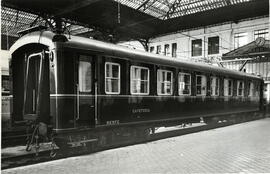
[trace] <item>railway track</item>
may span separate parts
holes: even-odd
[[[125,142],[125,141],[120,144],[117,145],[107,146],[103,148],[97,148],[91,151],[87,150],[83,147],[78,148],[78,150],[69,150],[69,152],[68,153],[60,151],[61,150],[55,149],[57,154],[54,158],[50,157],[50,151],[49,149],[40,151],[38,156],[36,156],[35,152],[31,153],[12,156],[4,156],[4,158],[2,154],[2,163],[1,168],[2,170],[16,167],[29,165],[49,161],[66,158],[68,157],[77,156],[85,154],[91,154],[91,153],[105,150],[115,148],[123,147],[136,144],[149,142],[167,138],[177,136],[208,130],[218,128],[249,121],[256,120],[254,119],[249,119],[249,120],[234,122],[227,122],[229,121],[220,122],[216,124],[199,124],[199,123],[194,126],[182,127],[174,127],[173,131],[172,129],[167,130],[165,129],[160,131],[156,131],[156,133],[151,133],[147,139],[139,140],[131,142],[129,141]]]
[[[20,134],[22,135],[18,135],[6,136],[2,137],[2,148],[10,147],[20,145],[24,145],[26,144],[26,140],[28,135],[26,134]]]

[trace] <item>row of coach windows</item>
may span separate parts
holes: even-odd
[[[150,79],[150,74],[149,69],[145,67],[135,66],[131,66],[130,71],[130,88],[131,94],[149,95]],[[105,90],[106,94],[120,94],[120,64],[107,62],[105,64]],[[173,95],[173,72],[171,71],[159,69],[157,72],[157,95]],[[179,72],[178,77],[178,95],[191,95],[191,74],[187,73]],[[196,75],[196,96],[205,96],[207,93],[207,79],[205,75]],[[219,96],[220,84],[220,79],[214,76],[210,76],[210,96]],[[233,80],[225,78],[224,81],[224,96],[233,96]],[[254,82],[248,82],[247,87],[247,96],[259,96],[259,85],[254,86]],[[237,79],[237,96],[244,96],[245,85],[243,81]],[[81,68],[83,70],[78,73],[88,74],[86,71],[91,71],[91,66],[87,65],[82,65]],[[91,84],[86,85],[88,86],[80,86],[80,89],[87,91],[88,90],[89,92]]]

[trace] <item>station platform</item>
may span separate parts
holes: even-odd
[[[210,130],[156,141],[152,142],[99,152],[88,155],[74,157],[48,162],[5,170],[0,171],[4,174],[21,173],[19,174],[37,173],[41,174],[54,173],[60,174],[75,173],[113,173],[117,174],[136,173],[214,173],[270,173],[270,118],[258,120]]]

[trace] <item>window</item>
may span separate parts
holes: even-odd
[[[264,37],[262,38],[268,39],[269,38],[268,35],[269,37],[268,29],[262,29],[260,30],[255,30],[254,33],[254,40],[255,40],[259,37]]]
[[[218,54],[219,52],[219,38],[218,36],[216,37],[212,37],[208,38],[208,53],[209,55],[214,54]]]
[[[236,35],[235,33],[234,40],[234,47],[237,48],[242,46],[248,43],[248,37],[247,33],[237,33]]]
[[[176,55],[177,49],[177,43],[172,43],[172,57],[177,57],[177,53]]]
[[[156,54],[160,54],[161,52],[161,45],[158,45],[157,47]]]
[[[196,78],[196,95],[206,95],[206,76],[202,75],[197,75]]]
[[[164,55],[166,56],[170,54],[169,51],[169,44],[165,44],[164,49]]]
[[[211,77],[210,85],[211,87],[210,92],[211,96],[218,96],[219,94],[219,78],[215,77]]]
[[[172,93],[173,73],[170,71],[162,70],[158,70],[157,73],[157,91],[158,95],[171,95]]]
[[[259,97],[260,95],[260,83],[256,82],[255,85],[255,92],[254,90],[255,94],[255,97]]]
[[[237,81],[237,96],[244,96],[244,82],[242,81]]]
[[[78,72],[79,89],[80,92],[91,92],[92,82],[92,70],[90,61],[88,59],[90,58],[86,56],[80,56]]]
[[[151,46],[150,49],[150,53],[153,53],[154,51],[154,46]]]
[[[192,40],[192,56],[201,56],[202,54],[202,39],[198,39],[196,40]]]
[[[131,94],[149,94],[149,69],[144,67],[132,66],[131,67]]]
[[[232,96],[233,94],[233,81],[230,79],[224,79],[224,96]]]
[[[116,63],[106,62],[105,65],[105,93],[108,94],[120,94],[120,65]]]
[[[7,75],[2,75],[1,80],[2,78],[2,84],[1,85],[2,89],[2,93],[9,93],[10,89],[10,85],[9,76]]]
[[[179,95],[191,95],[191,75],[186,73],[179,73],[178,78],[179,88],[179,92],[178,90]]]
[[[248,91],[248,96],[250,97],[254,96],[254,83],[253,82],[249,82],[248,85],[248,89],[247,93]]]

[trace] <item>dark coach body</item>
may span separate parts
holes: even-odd
[[[202,117],[206,120],[218,116],[230,116],[236,113],[259,112],[262,100],[262,88],[263,80],[257,76],[199,63],[186,62],[182,60],[130,49],[124,47],[85,38],[73,36],[66,36],[66,41],[53,41],[55,34],[48,31],[38,31],[26,35],[20,38],[11,48],[12,57],[11,64],[11,71],[13,82],[13,122],[25,120],[33,120],[51,125],[52,131],[58,135],[70,134],[75,131],[90,130],[101,127],[112,127],[132,125],[142,125],[150,128],[156,125],[162,125],[191,122]]]

